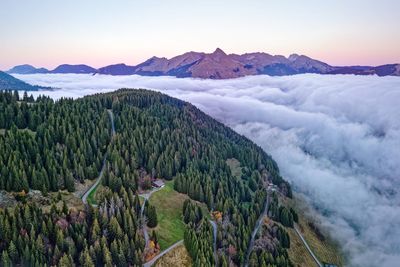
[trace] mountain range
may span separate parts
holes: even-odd
[[[400,76],[400,64],[389,64],[378,66],[332,66],[326,63],[311,58],[304,55],[293,54],[288,57],[258,52],[239,55],[237,54],[227,54],[218,47],[213,53],[193,52],[188,52],[169,59],[162,57],[153,57],[135,66],[131,66],[124,64],[116,64],[103,67],[97,69],[83,64],[77,65],[62,64],[53,70],[48,70],[44,68],[36,68],[30,65],[22,65],[16,66],[6,72],[13,74],[56,73],[87,73],[113,75],[124,75],[163,76],[188,77],[210,79],[226,79],[254,75],[266,74],[272,76],[281,76],[307,73],[328,74],[343,74],[366,75],[391,76]]]

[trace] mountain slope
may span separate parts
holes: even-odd
[[[4,72],[0,71],[0,90],[14,90],[31,91],[35,91],[41,88],[42,87],[36,86],[34,86],[24,82]]]
[[[133,66],[129,66],[121,63],[122,64],[116,64],[103,67],[98,69],[97,72],[97,73],[101,74],[112,75],[131,75],[135,73],[135,69],[137,69]]]
[[[0,247],[0,255],[6,250],[12,252],[10,259],[15,266],[26,265],[27,258],[22,255],[31,255],[36,248],[33,244],[47,241],[41,252],[47,257],[36,257],[39,265],[58,265],[60,258],[58,248],[63,239],[75,249],[63,251],[69,263],[65,266],[79,265],[79,259],[86,258],[88,262],[110,262],[109,266],[141,266],[149,250],[145,248],[139,223],[143,221],[138,193],[148,189],[148,185],[155,177],[174,181],[174,189],[198,202],[202,202],[208,209],[218,211],[224,223],[218,223],[218,230],[228,242],[218,242],[218,260],[231,261],[239,266],[243,264],[243,256],[247,248],[252,230],[263,209],[267,198],[266,185],[273,182],[283,195],[291,196],[290,186],[280,175],[275,161],[254,143],[213,119],[190,104],[163,94],[146,90],[126,90],[94,95],[78,99],[61,99],[56,101],[40,96],[31,103],[22,102],[11,92],[0,92],[0,109],[7,112],[0,112],[0,128],[5,130],[0,136],[2,174],[0,178],[0,190],[11,192],[24,192],[19,195],[23,201],[14,208],[16,212],[4,212],[0,208],[0,229],[13,228],[7,232],[36,237],[26,239],[25,250],[14,250],[13,246],[19,242],[21,236],[17,234],[5,234]],[[60,203],[63,208],[49,207],[48,212],[42,212],[43,206],[51,200],[33,204],[29,199],[33,193],[43,192],[43,198],[49,199],[60,190],[65,190],[59,198],[64,199],[89,179],[96,178],[99,172],[104,172],[97,207],[81,208]],[[210,241],[211,229],[207,216],[190,204],[185,221],[194,220],[201,232],[189,230],[189,236],[185,235],[187,248],[191,242],[191,237],[204,248]],[[207,250],[198,249],[198,266],[214,266],[214,257],[210,257],[211,245]],[[98,260],[96,253],[88,253],[97,249],[111,250],[112,257]],[[241,175],[233,174],[227,161],[234,158],[240,166]],[[289,261],[284,246],[281,251],[273,256],[274,260]],[[109,112],[113,114],[116,134],[112,136]],[[157,237],[151,236],[155,248],[159,246]],[[152,207],[150,202],[144,214]],[[81,246],[83,239],[88,245]]]

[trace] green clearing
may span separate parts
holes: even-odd
[[[170,246],[178,241],[183,239],[184,235],[185,225],[182,219],[182,214],[183,204],[185,200],[190,198],[187,195],[176,192],[174,189],[173,181],[168,181],[162,189],[152,194],[149,201],[150,204],[156,207],[157,214],[158,220],[158,226],[152,229],[157,231],[158,238],[161,250],[164,250]],[[209,216],[207,208],[204,204],[200,204],[202,205],[205,216]],[[151,234],[151,229],[148,233]]]
[[[97,184],[95,188],[91,191],[87,198],[87,202],[91,205],[97,205],[97,201],[95,197],[97,191],[101,185],[101,183],[100,183],[98,184]]]
[[[232,175],[238,178],[240,178],[242,174],[242,168],[240,166],[240,162],[238,160],[234,158],[229,158],[231,159],[227,159],[226,162],[229,167],[231,171]]]

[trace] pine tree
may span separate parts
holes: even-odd
[[[93,267],[95,266],[87,248],[85,248],[85,249],[81,254],[80,259],[80,263],[82,267]]]
[[[5,249],[2,253],[2,254],[1,258],[2,266],[7,267],[11,267],[12,265],[11,266],[11,261],[7,251]]]
[[[147,220],[148,218],[147,225],[148,227],[153,228],[157,226],[158,222],[157,216],[156,209],[154,206],[150,205],[149,206],[147,210]]]
[[[68,267],[75,266],[75,265],[71,256],[72,255],[64,254],[60,259],[59,264],[58,262],[58,267]]]
[[[113,266],[112,261],[111,255],[110,251],[107,246],[104,246],[103,249],[103,262],[104,266],[108,267],[112,267]]]
[[[10,258],[11,262],[16,263],[18,262],[18,252],[16,247],[13,241],[11,241],[8,248],[8,254]]]

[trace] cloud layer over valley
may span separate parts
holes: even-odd
[[[323,215],[323,223],[340,242],[346,252],[350,254],[350,266],[398,266],[400,259],[400,77],[300,75],[280,77],[254,76],[230,80],[217,80],[179,79],[170,77],[117,76],[65,74],[14,75],[14,76],[32,84],[62,88],[51,91],[38,92],[55,98],[64,97],[77,97],[98,92],[111,91],[120,88],[147,88],[161,91],[169,95],[191,102],[203,111],[248,137],[259,145],[276,160],[285,179],[289,180],[296,191],[305,196]]]

